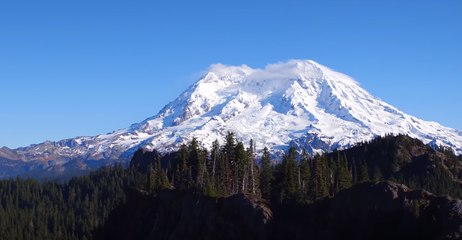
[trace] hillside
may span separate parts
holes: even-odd
[[[461,224],[460,158],[447,149],[432,149],[418,140],[405,136],[389,136],[362,143],[353,148],[312,157],[306,154],[298,154],[293,147],[286,152],[282,161],[274,165],[267,148],[263,150],[264,155],[256,157],[254,146],[244,147],[243,143],[235,140],[232,133],[228,133],[225,143],[220,146],[217,142],[211,150],[200,148],[200,142],[194,140],[177,151],[166,154],[142,149],[136,152],[127,170],[121,166],[105,167],[86,176],[76,177],[62,183],[29,179],[0,180],[0,239],[107,239],[115,236],[119,239],[155,239],[182,238],[187,234],[189,239],[241,239],[246,238],[259,239],[304,239],[308,237],[316,239],[341,239],[347,236],[352,239],[457,239]],[[414,185],[410,189],[403,184]]]
[[[369,93],[350,77],[310,60],[292,60],[268,65],[262,69],[257,69],[244,65],[240,66],[212,65],[199,80],[156,114],[126,128],[97,136],[79,137],[53,142],[49,141],[15,149],[0,148],[0,158],[15,161],[0,165],[0,177],[9,177],[19,175],[43,177],[71,175],[77,172],[87,171],[116,162],[128,162],[135,151],[142,147],[151,150],[155,149],[162,153],[174,151],[195,137],[207,148],[212,148],[212,142],[217,139],[221,144],[227,131],[233,131],[239,139],[245,142],[254,140],[260,150],[265,146],[270,149],[272,155],[281,158],[284,152],[292,146],[305,149],[310,154],[349,148],[359,142],[366,141],[388,134],[404,134],[421,140],[426,144],[451,148],[458,154],[462,153],[462,132],[446,127],[434,122],[425,121],[405,113]],[[12,165],[16,171],[8,170]],[[141,104],[138,107],[148,107]]]
[[[129,239],[150,240],[173,239],[309,239],[427,239],[456,239],[460,237],[459,228],[462,224],[461,201],[445,197],[437,197],[427,192],[413,191],[405,186],[389,182],[363,183],[338,193],[331,199],[323,200],[307,205],[281,205],[272,207],[266,202],[250,196],[240,195],[217,199],[169,190],[160,191],[156,196],[133,193],[127,203],[115,210],[104,227],[97,232],[96,239]]]

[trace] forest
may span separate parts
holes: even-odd
[[[242,194],[264,199],[274,205],[306,205],[334,197],[337,193],[360,183],[369,182],[391,181],[404,184],[414,189],[423,189],[438,195],[448,195],[458,198],[462,197],[461,184],[462,170],[461,157],[454,154],[450,149],[442,148],[434,149],[417,140],[403,135],[379,137],[368,142],[360,143],[349,149],[311,156],[302,149],[289,148],[280,161],[273,160],[267,147],[258,152],[253,141],[246,144],[238,141],[232,132],[228,132],[222,146],[215,140],[211,149],[206,149],[195,139],[183,145],[176,151],[163,155],[156,151],[139,150],[134,154],[129,167],[125,168],[120,165],[107,166],[88,175],[73,178],[63,183],[19,178],[0,181],[0,239],[93,239],[95,230],[102,227],[113,210],[126,202],[130,194],[134,190],[153,195],[164,189],[171,189],[177,191],[218,198]]]

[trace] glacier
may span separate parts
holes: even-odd
[[[221,142],[228,131],[234,132],[240,141],[247,142],[253,139],[258,149],[268,147],[276,157],[290,146],[304,148],[311,154],[351,147],[357,143],[388,134],[405,134],[434,146],[443,146],[453,149],[456,154],[462,154],[462,132],[436,123],[423,120],[405,113],[367,92],[352,78],[311,60],[290,60],[268,65],[262,69],[256,69],[245,65],[239,66],[231,66],[220,64],[211,65],[202,77],[185,91],[176,99],[168,104],[157,114],[127,128],[92,137],[80,137],[53,142],[46,142],[16,149],[0,148],[0,159],[14,160],[41,165],[43,169],[51,169],[77,159],[83,164],[77,165],[83,168],[88,167],[86,163],[90,161],[94,164],[99,161],[106,163],[119,160],[128,160],[134,152],[141,147],[166,152],[177,149],[181,144],[186,143],[195,137],[202,143],[204,148],[210,148],[212,143],[216,139]]]

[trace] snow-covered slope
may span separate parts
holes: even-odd
[[[199,81],[184,92],[175,100],[164,107],[158,114],[128,128],[95,137],[81,137],[55,142],[47,142],[13,150],[0,148],[0,157],[40,163],[46,168],[64,164],[75,159],[93,162],[103,160],[128,159],[133,152],[141,146],[165,152],[173,149],[195,137],[209,148],[215,139],[222,140],[227,131],[234,131],[241,141],[255,140],[258,148],[268,147],[277,151],[282,151],[290,145],[294,145],[306,148],[311,153],[348,147],[358,142],[371,139],[379,135],[392,134],[406,134],[430,144],[446,146],[454,149],[458,154],[462,153],[462,132],[441,125],[435,122],[428,122],[406,114],[370,94],[359,86],[353,79],[310,60],[292,60],[287,62],[271,64],[262,69],[254,69],[247,66],[229,66],[218,64],[212,65]]]

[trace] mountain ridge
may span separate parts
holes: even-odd
[[[129,127],[93,137],[77,137],[54,142],[49,141],[15,149],[0,148],[0,157],[31,163],[38,163],[46,168],[52,169],[56,166],[61,166],[74,159],[86,161],[126,161],[140,147],[168,152],[195,137],[208,149],[215,139],[222,141],[227,131],[234,131],[237,137],[243,141],[253,140],[258,144],[275,150],[273,154],[278,155],[290,146],[305,148],[312,154],[350,147],[357,143],[388,134],[405,134],[421,140],[427,144],[452,148],[458,154],[462,153],[462,132],[441,125],[435,122],[428,122],[409,115],[365,91],[354,79],[311,60],[291,60],[268,65],[262,69],[254,69],[245,65],[233,66],[218,64],[211,65],[207,72],[194,84],[159,111],[159,113]]]

